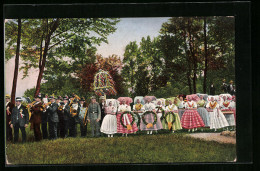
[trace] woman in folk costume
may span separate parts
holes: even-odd
[[[234,96],[232,96],[232,100],[230,105],[231,109],[232,110],[234,114],[235,121],[236,123],[236,97]]]
[[[219,97],[209,96],[208,99],[208,104],[206,106],[207,110],[208,109],[210,116],[210,129],[215,129],[216,132],[216,129],[223,128],[229,126],[229,125],[225,117],[219,108],[220,108],[216,98],[218,98]]]
[[[152,122],[153,124],[155,120],[154,114],[153,113],[149,113],[144,116],[144,120],[149,124],[145,124],[142,118],[140,128],[143,132],[143,130],[147,131],[147,134],[152,134],[153,129],[154,130],[156,131],[162,129],[162,125],[160,120],[158,119],[157,115],[156,115],[157,119],[157,121],[153,126]],[[145,112],[150,111],[154,112],[156,114],[156,113],[155,104],[151,102],[154,100],[156,100],[157,99],[153,96],[146,96],[145,95],[144,100],[147,103],[144,106],[144,108]]]
[[[140,129],[141,118],[143,113],[144,113],[144,103],[143,96],[136,96],[134,99],[133,112],[134,110],[135,114],[134,112],[135,122],[139,128]],[[138,115],[139,116],[136,116],[136,112]],[[138,124],[139,122],[139,126]]]
[[[133,120],[133,119],[131,114],[124,114],[122,118],[122,121],[125,126],[127,126],[127,128],[124,127],[121,123],[121,115],[126,111],[131,111],[130,103],[132,103],[132,98],[128,97],[119,97],[118,100],[120,104],[118,108],[117,121],[117,131],[118,133],[122,133],[122,136],[127,136],[127,134],[134,133],[138,131],[138,127],[137,126],[134,122],[132,126],[131,124]]]
[[[162,116],[162,112],[165,111],[165,99],[161,98],[159,99],[157,99],[156,104],[156,110],[157,116],[157,120],[161,120]]]
[[[165,109],[165,114],[163,115],[165,115],[169,112],[173,112],[175,119],[175,121],[172,126],[171,123],[173,120],[173,116],[170,114],[168,114],[164,120],[163,125],[165,126],[162,126],[166,129],[172,130],[172,132],[173,134],[175,130],[179,130],[182,129],[182,128],[179,115],[178,114],[178,108],[177,106],[179,105],[180,101],[178,98],[174,97],[166,99],[166,103],[168,103],[168,104]]]
[[[198,127],[204,127],[205,125],[202,119],[196,109],[197,109],[197,105],[195,101],[197,101],[198,96],[192,95],[187,95],[187,103],[185,105],[185,111],[183,115],[181,120],[182,126],[183,128],[188,129],[188,131],[189,133],[192,129],[192,132],[196,131]]]
[[[178,97],[180,101],[178,107],[178,114],[180,119],[181,119],[183,114],[185,110],[184,111],[185,107],[185,103],[183,97],[184,99],[184,95],[178,95]]]
[[[221,94],[220,96],[222,100],[221,99],[220,107],[222,112],[225,111],[232,111],[231,108],[231,104],[232,96],[229,94]],[[226,114],[224,115],[229,125],[230,126],[234,127],[235,125],[235,120],[233,112],[231,113],[233,114]]]
[[[106,106],[104,112],[105,112],[105,116],[102,123],[100,131],[103,133],[108,134],[108,137],[113,137],[113,134],[117,133],[117,121],[116,114],[117,108],[116,99],[107,99],[106,102],[107,105],[108,103],[108,106]]]
[[[203,121],[205,125],[205,127],[209,127],[210,125],[210,116],[208,112],[205,107],[206,107],[207,103],[206,102],[203,98],[204,98],[204,95],[202,94],[199,95],[200,100],[198,101],[197,102],[197,108],[198,106],[197,110]],[[202,130],[203,132],[203,129]]]

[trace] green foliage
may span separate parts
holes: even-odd
[[[27,135],[29,142],[24,144],[15,144],[7,143],[6,153],[9,162],[13,164],[77,164],[100,163],[144,163],[187,162],[224,162],[233,161],[236,156],[236,145],[230,144],[223,144],[212,141],[206,141],[185,136],[186,133],[178,132],[180,133],[170,134],[165,130],[160,130],[158,135],[148,135],[144,132],[134,135],[130,135],[126,138],[116,134],[113,138],[102,137],[100,138],[90,138],[91,131],[88,124],[87,138],[80,138],[79,125],[78,126],[78,136],[74,138],[59,139],[52,141],[48,140],[44,140],[40,142],[33,142],[33,132],[26,128]],[[21,141],[21,133],[20,135],[19,141]],[[158,142],[160,142],[160,146],[158,146]]]
[[[107,36],[117,30],[115,26],[120,20],[116,18],[67,18],[57,19],[53,18],[51,19],[30,19],[22,20],[22,30],[21,41],[22,47],[20,55],[23,63],[19,70],[24,70],[24,77],[28,76],[28,70],[31,68],[35,68],[40,67],[41,55],[45,47],[46,40],[47,40],[50,33],[53,33],[50,37],[50,44],[47,51],[54,49],[53,56],[57,57],[61,59],[65,57],[72,59],[72,64],[74,68],[80,64],[83,65],[87,61],[93,61],[93,55],[96,51],[95,46],[99,45],[103,42],[107,43]],[[12,57],[13,51],[11,47],[15,46],[15,39],[16,35],[15,31],[17,24],[14,20],[10,20],[5,24],[7,52],[6,50],[7,61]],[[55,30],[51,30],[53,25],[56,22],[58,26]]]

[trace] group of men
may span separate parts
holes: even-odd
[[[12,128],[14,131],[14,142],[18,142],[19,132],[19,128],[22,133],[22,142],[26,142],[26,133],[25,128],[29,126],[29,121],[31,124],[30,129],[34,131],[34,135],[35,141],[39,141],[43,139],[53,139],[71,137],[77,137],[77,124],[80,124],[80,128],[81,136],[85,137],[87,133],[87,124],[90,123],[93,138],[95,135],[96,137],[100,136],[100,126],[104,117],[105,99],[103,96],[100,99],[102,103],[97,103],[95,96],[91,97],[91,103],[87,106],[85,99],[74,95],[62,97],[57,97],[51,96],[42,98],[41,94],[35,97],[36,100],[26,106],[22,105],[22,98],[17,96],[16,100],[15,105],[11,103],[10,99],[10,95],[6,95],[6,135],[7,141],[13,141]]]
[[[222,82],[221,89],[222,93],[227,93],[233,95],[237,94],[236,93],[236,89],[234,85],[233,84],[233,80],[230,80],[229,84],[227,84],[225,79],[224,78]],[[209,90],[209,94],[211,95],[215,95],[215,87],[213,83],[211,83]]]

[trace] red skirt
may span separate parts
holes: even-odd
[[[203,127],[205,126],[203,121],[201,117],[197,111],[198,110],[185,110],[185,111],[182,116],[181,121],[182,127],[186,129],[190,129],[194,128]]]
[[[138,128],[135,122],[134,122],[132,126],[131,125],[132,129],[131,130],[127,130],[127,128],[124,128],[123,125],[122,125],[120,120],[122,113],[118,113],[116,117],[117,117],[117,133],[126,133],[128,134],[133,133],[138,131]],[[129,120],[130,124],[133,120],[132,116],[131,114],[127,114],[127,116]],[[124,118],[123,116],[122,118],[122,122],[125,123]],[[127,124],[126,125],[129,123],[126,121]]]

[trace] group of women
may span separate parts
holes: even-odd
[[[123,137],[136,132],[139,130],[148,132],[146,134],[151,134],[156,131],[163,129],[171,130],[173,134],[177,130],[186,129],[190,132],[197,131],[197,128],[201,128],[202,132],[205,127],[216,130],[220,128],[227,128],[231,125],[231,129],[235,129],[235,116],[236,112],[235,97],[228,94],[223,94],[216,96],[209,96],[205,94],[194,94],[186,96],[180,95],[179,96],[165,99],[163,98],[157,98],[153,96],[138,96],[134,98],[134,105],[130,105],[133,101],[131,97],[121,97],[117,99],[107,99],[105,107],[105,116],[101,126],[100,131],[112,138],[114,133],[121,133]]]

